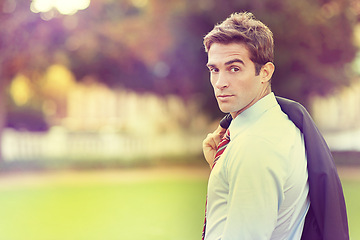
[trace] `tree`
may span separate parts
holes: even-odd
[[[32,13],[30,10],[30,2],[25,0],[20,0],[16,1],[10,0],[0,1],[0,69],[0,137],[7,120],[7,109],[8,107],[6,89],[17,74],[22,74],[34,81],[38,79],[48,66],[55,62],[60,61],[66,63],[67,57],[63,58],[63,43],[65,42],[66,34],[61,19],[54,19],[50,22],[43,21],[39,14]],[[0,161],[2,156],[0,148]],[[1,136],[0,138],[0,147],[1,145]]]
[[[276,69],[273,81],[273,88],[278,95],[288,97],[306,104],[310,94],[327,94],[338,87],[349,83],[346,66],[355,57],[356,49],[352,41],[353,28],[360,15],[360,10],[356,0],[305,0],[301,1],[285,0],[224,0],[220,1],[212,0],[171,0],[167,1],[155,0],[142,1],[128,0],[102,0],[92,1],[89,8],[72,15],[62,15],[53,9],[48,13],[34,13],[30,11],[30,2],[26,0],[1,0],[0,5],[0,86],[2,92],[0,102],[0,133],[4,126],[6,109],[4,89],[18,72],[33,80],[38,79],[47,67],[55,63],[61,63],[71,69],[79,81],[89,75],[111,86],[121,86],[139,91],[151,91],[160,94],[176,93],[186,99],[196,97],[210,115],[219,117],[220,113],[216,106],[208,78],[206,66],[206,54],[202,45],[202,37],[213,28],[214,24],[223,20],[234,11],[250,11],[273,30],[275,38],[275,61]]]
[[[19,72],[23,70],[25,65],[29,65],[30,61],[29,60],[30,39],[30,34],[29,30],[32,28],[32,24],[35,16],[31,16],[25,3],[18,4],[12,1],[0,1],[0,53],[1,51],[0,60],[0,132],[1,134],[6,122],[6,88],[13,77]],[[1,159],[1,148],[0,150],[0,161]],[[1,136],[0,138],[0,147],[1,145]]]

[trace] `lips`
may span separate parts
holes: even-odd
[[[235,95],[227,94],[220,94],[222,95],[217,95],[217,98],[220,100],[226,100],[234,96]]]

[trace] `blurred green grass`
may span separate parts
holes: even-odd
[[[72,175],[72,179],[58,181],[52,176],[38,179],[32,183],[26,178],[11,178],[15,183],[5,187],[0,187],[0,239],[5,240],[104,240],[144,240],[185,240],[200,239],[203,221],[207,179],[206,176],[197,173],[189,174],[185,171],[180,174],[174,174],[170,171],[163,175],[158,172],[152,173],[153,177],[143,177],[143,171],[131,177],[125,177],[120,181],[100,181],[96,178],[81,181]],[[351,239],[360,239],[360,204],[360,180],[342,180],[348,210]],[[2,182],[6,181],[5,177]]]
[[[96,182],[81,184],[58,183],[49,185],[25,186],[0,190],[0,240],[23,240],[27,239],[38,240],[128,240],[144,239],[151,240],[172,239],[184,240],[199,239],[201,235],[206,192],[206,179],[179,179],[167,177],[155,179],[144,179],[139,181],[109,182]]]
[[[360,223],[360,178],[358,178],[358,180],[353,179],[351,180],[342,180],[342,184],[346,203],[347,209],[348,219],[349,225],[350,239],[353,240],[359,240],[360,238],[360,227],[359,229]]]

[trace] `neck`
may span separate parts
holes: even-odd
[[[240,114],[244,111],[249,108],[253,105],[258,101],[264,97],[271,93],[271,87],[269,83],[260,93],[260,94],[253,99],[248,105],[236,112],[234,112],[230,113],[233,119],[234,119]]]

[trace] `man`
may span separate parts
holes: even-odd
[[[281,109],[274,95],[271,91],[271,78],[274,71],[273,56],[273,38],[270,29],[249,13],[238,13],[231,16],[205,36],[204,41],[205,48],[208,54],[208,66],[211,76],[211,82],[220,109],[226,113],[230,113],[232,120],[229,129],[230,141],[227,145],[220,143],[219,148],[223,151],[221,156],[216,155],[220,139],[226,130],[219,127],[213,134],[209,134],[203,143],[204,154],[212,169],[209,179],[205,223],[203,235],[203,239],[301,239],[307,214],[310,206],[307,158],[303,134]]]

